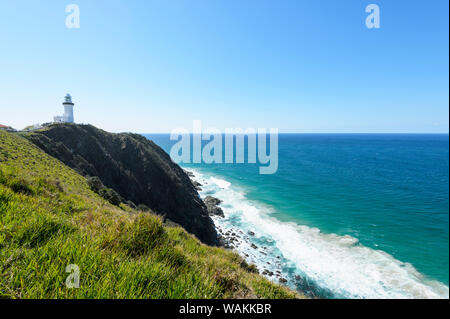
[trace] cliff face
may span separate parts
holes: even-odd
[[[150,208],[156,213],[162,215],[179,224],[196,236],[205,243],[214,245],[218,243],[217,236],[213,223],[208,215],[207,210],[190,179],[182,169],[170,159],[169,155],[153,142],[140,135],[129,133],[112,134],[88,125],[62,124],[55,124],[44,130],[24,135],[25,137],[47,153],[71,167],[84,176],[98,176],[105,186],[113,189],[125,199],[133,202],[137,205],[144,204]]]

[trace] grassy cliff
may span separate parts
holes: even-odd
[[[92,191],[85,178],[58,160],[48,155],[18,134],[0,131],[0,297],[7,298],[295,298],[301,296],[285,288],[270,282],[256,273],[254,268],[248,265],[235,253],[216,247],[207,246],[181,228],[166,225],[155,215],[133,209],[123,203],[118,206],[113,205]],[[68,274],[65,270],[68,264],[77,264],[80,270],[80,288],[66,289],[65,281]]]
[[[190,179],[178,164],[173,163],[168,154],[157,145],[141,135],[129,133],[122,133],[116,134],[107,132],[90,125],[66,123],[51,125],[35,132],[22,134],[28,139],[51,156],[56,158],[85,177],[97,177],[105,187],[114,191],[126,202],[133,206],[146,206],[161,215],[180,225],[205,243],[211,245],[218,245],[218,238],[213,222],[209,216],[205,205],[199,196]]]

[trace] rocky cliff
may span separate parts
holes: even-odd
[[[86,177],[97,176],[105,186],[114,190],[124,199],[137,205],[144,204],[157,213],[184,227],[188,231],[195,235],[203,242],[212,245],[218,244],[217,235],[212,221],[208,215],[207,209],[197,192],[190,179],[182,169],[170,159],[169,155],[153,142],[138,134],[126,133],[115,134],[106,132],[90,125],[62,124],[54,124],[42,130],[26,134],[25,137],[47,153],[61,161]]]

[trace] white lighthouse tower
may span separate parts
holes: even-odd
[[[74,123],[74,115],[73,111],[74,103],[72,102],[72,98],[69,93],[64,97],[64,102],[62,103],[64,107],[64,114],[61,116],[54,116],[54,122],[67,123]]]
[[[73,110],[74,104],[72,101],[72,96],[71,98],[70,94],[67,94],[63,103],[64,109],[64,115],[66,122],[73,123],[74,121],[74,117]]]

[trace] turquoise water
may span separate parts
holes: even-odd
[[[204,184],[201,196],[212,195],[222,198],[226,219],[214,221],[224,227],[255,231],[260,235],[247,240],[266,246],[269,253],[266,258],[282,255],[281,263],[272,267],[278,267],[285,277],[292,278],[300,274],[304,279],[298,286],[316,287],[315,294],[334,297],[448,297],[449,267],[449,135],[313,134],[287,134],[279,136],[279,169],[275,175],[260,175],[256,164],[191,164],[183,166],[194,171]],[[169,152],[172,143],[167,135],[146,135]],[[265,258],[250,256],[256,264],[264,264]],[[253,251],[244,244],[238,249],[243,254]]]

